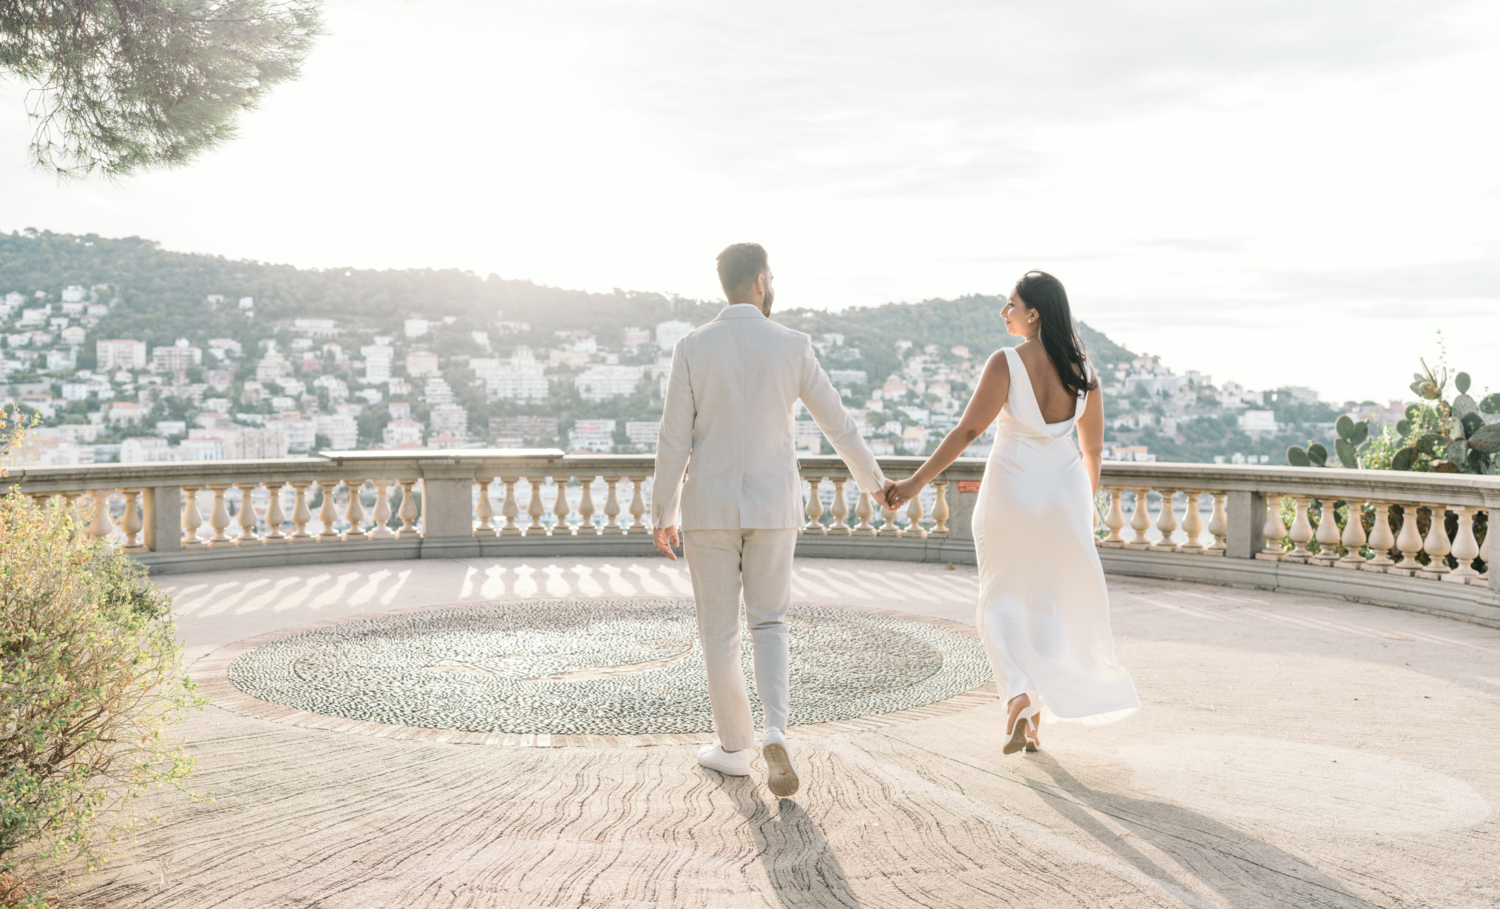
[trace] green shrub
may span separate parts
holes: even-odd
[[[194,764],[168,736],[169,727],[202,702],[186,673],[167,594],[146,581],[144,569],[109,545],[88,540],[83,524],[55,498],[44,508],[15,492],[0,496],[0,874],[61,868],[64,862],[83,861],[90,869],[103,863],[118,835],[143,821],[129,810],[132,803],[155,785],[182,786]]]

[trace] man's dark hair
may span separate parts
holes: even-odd
[[[768,269],[768,257],[766,251],[759,243],[736,243],[725,248],[717,257],[717,272],[726,295],[754,282],[757,276],[764,274]]]

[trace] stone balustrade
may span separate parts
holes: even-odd
[[[644,555],[653,552],[648,519],[650,456],[565,455],[557,450],[459,450],[427,452],[336,452],[305,459],[12,469],[10,483],[39,502],[58,495],[85,515],[90,536],[115,543],[159,572],[359,560],[527,555]],[[1108,462],[1104,467],[1097,539],[1107,572],[1332,595],[1500,624],[1500,590],[1489,589],[1489,524],[1500,505],[1500,478],[1345,470]],[[972,563],[975,559],[970,522],[984,463],[961,459],[899,514],[885,509],[857,489],[841,459],[814,456],[800,461],[807,494],[800,555]],[[881,466],[893,479],[909,475],[922,458],[886,458]]]

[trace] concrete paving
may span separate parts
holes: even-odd
[[[1123,723],[1102,727],[1060,724],[1043,728],[1043,752],[1006,757],[997,750],[1005,713],[998,701],[911,722],[832,734],[793,734],[805,786],[794,800],[775,800],[760,777],[730,780],[696,767],[693,745],[531,748],[402,741],[289,725],[209,707],[182,727],[200,769],[193,785],[213,800],[156,799],[163,818],[104,871],[83,879],[67,897],[78,905],[174,907],[714,907],[935,906],[1495,907],[1500,900],[1500,631],[1427,615],[1315,598],[1127,578],[1110,579],[1119,658],[1134,674],[1145,707]],[[371,563],[169,576],[192,660],[246,638],[338,617],[424,606],[532,598],[690,595],[686,568],[658,558]],[[973,567],[807,559],[796,564],[797,601],[896,610],[972,624],[977,584]]]

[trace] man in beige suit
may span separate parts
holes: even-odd
[[[718,255],[718,273],[729,304],[714,320],[683,337],[675,346],[657,449],[652,508],[655,546],[670,559],[680,531],[692,581],[713,717],[719,741],[698,753],[701,764],[729,775],[748,776],[754,730],[740,663],[740,605],[742,595],[752,640],[756,689],[764,710],[764,748],[772,793],[783,798],[796,792],[800,782],[784,736],[789,712],[788,639],[784,616],[789,604],[793,552],[804,512],[794,440],[793,407],[799,398],[845,463],[862,491],[879,497],[888,484],[816,357],[809,337],[769,320],[774,294],[766,252],[759,244],[734,244]]]

